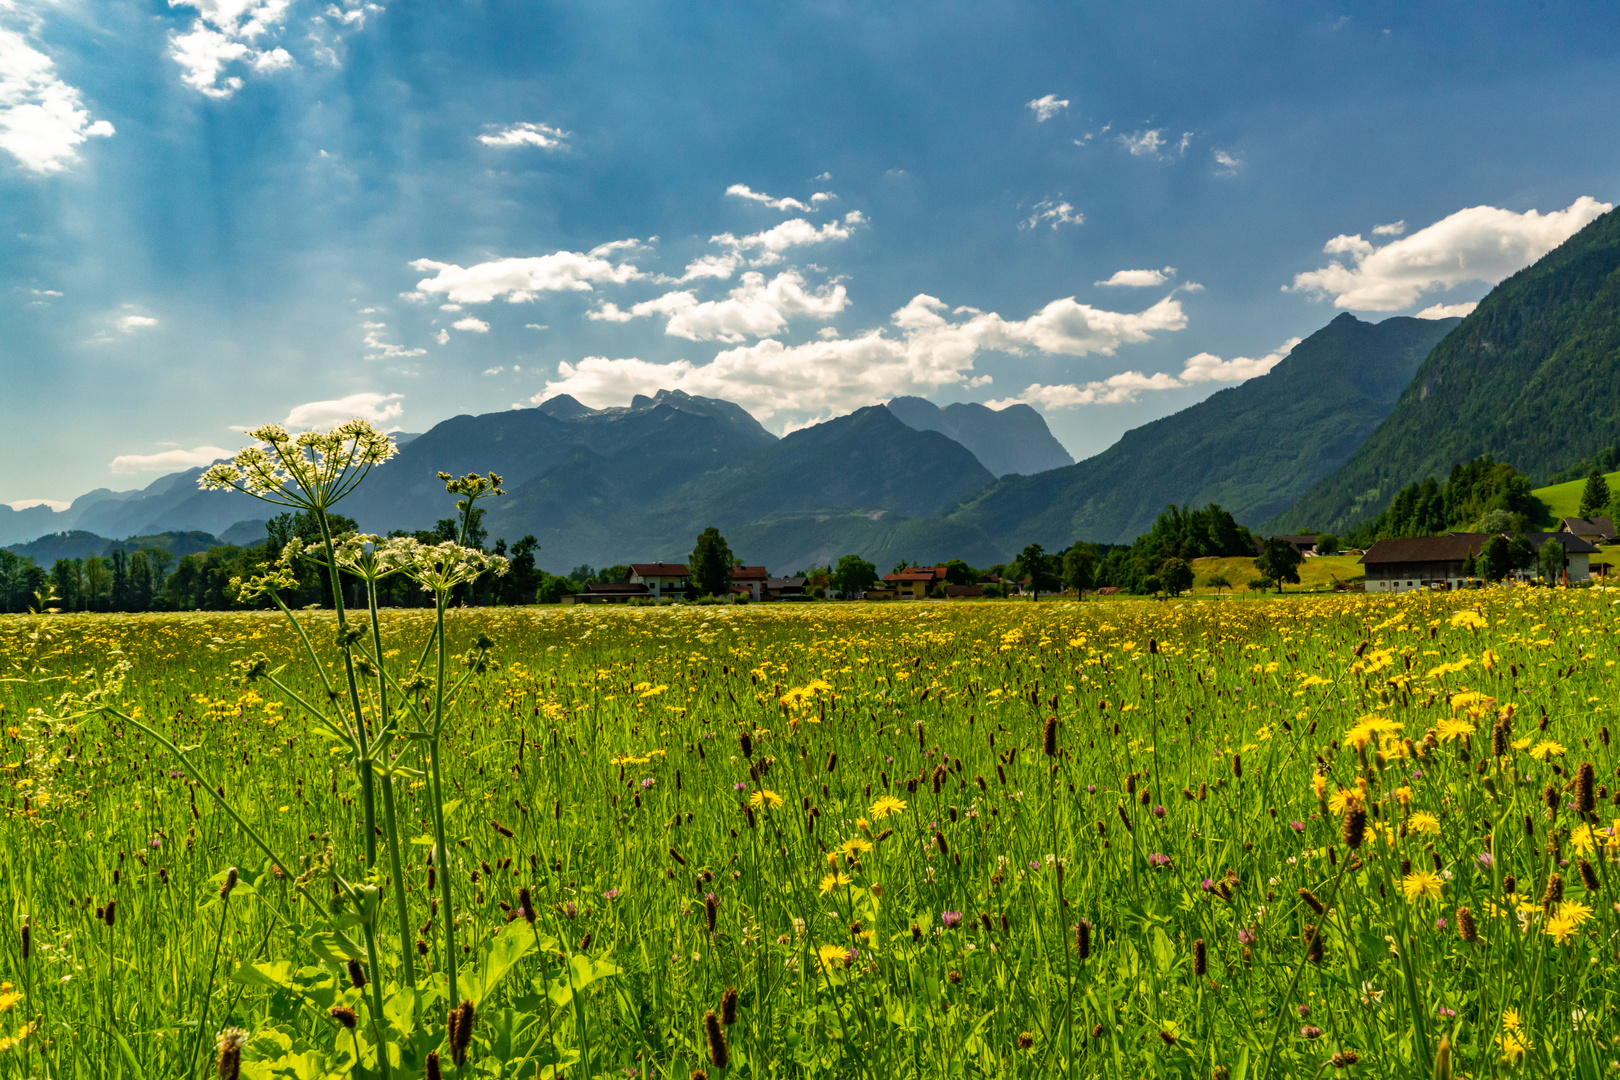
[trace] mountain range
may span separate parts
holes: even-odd
[[[1610,212],[1534,265],[1499,284],[1465,320],[1394,318],[1371,324],[1344,313],[1294,347],[1271,371],[1128,433],[1100,455],[1075,463],[1028,406],[947,405],[906,396],[777,437],[735,403],[665,390],[618,408],[595,409],[563,394],[532,408],[453,418],[418,436],[400,435],[401,451],[339,507],[368,531],[424,529],[453,512],[437,473],[497,472],[508,494],[487,505],[490,536],[537,536],[545,567],[684,558],[701,529],[716,524],[740,556],[787,571],[857,553],[878,562],[962,558],[982,566],[1004,561],[1029,541],[1058,549],[1077,539],[1123,543],[1146,531],[1166,504],[1222,506],[1265,533],[1340,528],[1373,516],[1397,488],[1487,452],[1540,479],[1613,445],[1620,414],[1620,212]],[[162,477],[138,491],[90,491],[64,511],[0,508],[0,545],[77,530],[33,549],[98,553],[110,550],[108,538],[206,533],[240,543],[258,538],[271,507],[242,495],[198,491],[194,469]]]
[[[1570,464],[1590,458],[1616,442],[1620,416],[1620,211],[1609,211],[1539,261],[1499,283],[1423,362],[1387,417],[1340,469],[1318,481],[1290,508],[1262,526],[1280,532],[1339,529],[1374,517],[1400,488],[1429,476],[1443,480],[1452,466],[1486,453],[1511,464],[1540,483]]]

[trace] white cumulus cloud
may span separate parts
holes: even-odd
[[[328,428],[356,418],[378,425],[386,424],[403,414],[402,394],[384,394],[376,392],[357,392],[338,399],[304,403],[293,408],[283,423],[287,428]]]
[[[1118,270],[1110,278],[1093,282],[1095,286],[1123,287],[1156,287],[1164,284],[1176,274],[1175,267],[1166,267],[1161,270],[1148,269],[1144,270]]]
[[[1155,332],[1181,330],[1187,322],[1178,302],[1171,296],[1136,314],[1103,311],[1069,298],[1053,301],[1026,320],[1007,320],[998,314],[948,306],[934,297],[920,294],[892,315],[890,329],[875,329],[854,338],[822,337],[791,347],[773,338],[723,351],[703,366],[682,360],[666,363],[589,356],[576,364],[564,362],[534,402],[565,392],[592,406],[620,404],[632,395],[667,388],[734,401],[763,418],[785,413],[844,411],[907,394],[925,395],[947,385],[984,385],[970,375],[976,355],[988,349],[1020,354],[1032,351],[1065,355],[1111,354],[1122,344],[1148,340]]]
[[[835,241],[847,240],[865,219],[859,211],[851,211],[841,220],[829,221],[819,228],[802,218],[790,219],[770,229],[741,237],[726,233],[711,237],[711,242],[731,249],[738,254],[749,253],[754,265],[767,265],[781,262],[784,252],[791,248]]]
[[[488,333],[490,329],[490,324],[475,317],[469,316],[458,320],[452,324],[453,328],[461,331],[482,334]]]
[[[158,320],[152,317],[137,315],[127,315],[116,319],[115,324],[119,330],[125,333],[130,333],[138,329],[153,327],[158,325]]]
[[[1218,168],[1218,173],[1225,175],[1235,175],[1242,165],[1242,161],[1224,150],[1215,150],[1214,155]]]
[[[1327,267],[1297,275],[1288,290],[1331,296],[1337,308],[1377,311],[1399,310],[1415,304],[1424,293],[1473,282],[1493,284],[1540,258],[1613,206],[1584,195],[1565,209],[1542,214],[1533,209],[1520,214],[1488,206],[1469,207],[1411,234],[1378,247],[1358,234],[1335,236],[1323,250],[1336,257]]]
[[[1157,373],[1150,376],[1137,371],[1125,371],[1104,379],[1079,385],[1069,384],[1051,385],[1031,384],[1019,396],[986,402],[990,408],[998,409],[1017,403],[1036,405],[1046,409],[1065,408],[1091,404],[1109,404],[1134,401],[1142,391],[1170,389],[1181,386],[1181,382],[1167,373]]]
[[[589,317],[611,321],[624,321],[633,317],[660,315],[667,317],[665,333],[691,340],[718,340],[738,343],[748,336],[761,337],[778,332],[794,314],[829,319],[848,306],[848,294],[842,285],[830,285],[818,290],[807,289],[800,273],[788,269],[767,281],[764,275],[753,270],[742,275],[740,284],[721,300],[700,302],[691,291],[676,291],[636,304],[626,313],[609,303]]]
[[[1058,99],[1055,94],[1049,93],[1026,103],[1026,107],[1035,113],[1037,122],[1043,122],[1051,118],[1069,107],[1070,101],[1066,99]]]
[[[38,176],[58,172],[77,157],[77,147],[91,137],[111,136],[115,130],[110,122],[93,120],[82,102],[80,90],[59,79],[52,59],[31,46],[21,34],[0,26],[0,149],[10,154],[23,169]]]
[[[128,474],[153,471],[169,472],[210,465],[215,461],[233,456],[231,451],[213,446],[199,446],[191,449],[172,449],[150,454],[119,455],[108,465],[111,472],[118,474]]]
[[[1205,351],[1197,354],[1186,361],[1180,377],[1183,383],[1188,384],[1203,382],[1241,382],[1267,373],[1300,343],[1301,337],[1292,337],[1276,350],[1259,358],[1236,357],[1228,361]]]
[[[363,328],[367,331],[362,342],[368,351],[366,359],[397,358],[422,355],[427,351],[421,348],[409,348],[384,341],[380,333],[386,328],[386,324],[367,322]]]
[[[774,209],[785,211],[814,212],[820,204],[838,197],[830,192],[818,192],[811,195],[808,203],[790,197],[774,198],[767,194],[751,190],[746,184],[731,184],[726,190],[725,195],[759,203]]]
[[[1470,301],[1451,304],[1434,304],[1415,313],[1415,317],[1426,319],[1441,319],[1453,317],[1465,317],[1472,313],[1478,306],[1478,301]]]
[[[1392,223],[1377,225],[1371,230],[1374,236],[1399,236],[1405,233],[1408,224],[1403,219]]]
[[[453,303],[482,304],[504,297],[510,303],[528,302],[543,292],[591,291],[596,284],[620,284],[640,278],[643,274],[632,264],[614,261],[610,256],[619,250],[639,244],[632,240],[602,245],[586,253],[562,251],[542,256],[497,259],[467,267],[420,258],[410,264],[414,270],[435,272],[433,277],[421,279],[410,299],[426,299],[440,293]]]
[[[1035,228],[1043,224],[1049,225],[1053,230],[1064,224],[1083,225],[1084,215],[1076,211],[1071,203],[1043,200],[1034,206],[1031,216],[1019,224],[1020,230]]]
[[[245,83],[240,75],[225,72],[237,63],[257,72],[271,72],[296,65],[292,55],[279,46],[257,48],[260,40],[277,32],[287,15],[291,0],[169,0],[171,8],[187,7],[199,12],[188,32],[171,34],[170,56],[180,68],[182,82],[206,96],[219,99],[230,98]]]
[[[1130,369],[1102,379],[1079,384],[1032,384],[1017,396],[986,402],[989,407],[1000,408],[1017,403],[1035,405],[1047,409],[1066,408],[1097,404],[1115,404],[1133,402],[1144,392],[1178,389],[1205,382],[1238,382],[1266,374],[1303,339],[1296,337],[1288,340],[1278,349],[1260,358],[1237,357],[1227,361],[1205,351],[1187,359],[1179,376],[1166,372],[1150,374]]]
[[[488,146],[506,148],[529,146],[550,150],[563,149],[571,133],[544,123],[521,122],[478,136],[478,141]]]

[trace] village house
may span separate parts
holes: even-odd
[[[802,577],[772,577],[766,582],[764,598],[768,600],[780,600],[803,599],[806,595],[807,578]]]
[[[762,566],[737,566],[732,571],[732,591],[734,595],[746,595],[753,601],[760,601],[764,596],[764,591],[770,578],[767,567]]]
[[[1453,533],[1441,536],[1380,539],[1368,548],[1361,561],[1365,569],[1365,588],[1367,592],[1400,592],[1442,584],[1447,588],[1459,588],[1469,580],[1462,567],[1470,555],[1477,555],[1491,534],[1481,533]]]
[[[646,593],[655,598],[674,596],[684,597],[690,582],[690,572],[685,564],[648,563],[631,564],[628,582],[646,585]]]
[[[866,598],[870,600],[896,599],[907,600],[920,600],[941,594],[944,588],[946,571],[944,567],[906,569],[884,575],[882,581],[867,589]]]
[[[1612,542],[1616,539],[1616,532],[1611,519],[1604,517],[1566,517],[1561,520],[1559,532],[1572,534],[1593,545]]]
[[[1589,580],[1591,573],[1590,556],[1599,552],[1596,546],[1577,534],[1561,531],[1556,533],[1541,532],[1524,534],[1524,538],[1537,553],[1547,541],[1554,540],[1563,545],[1567,553],[1566,580],[1571,583]]]
[[[650,593],[646,583],[626,581],[627,582],[590,582],[578,593],[561,596],[561,603],[569,604],[627,603],[633,599],[643,599],[649,597]]]
[[[1402,592],[1414,589],[1437,587],[1455,589],[1467,584],[1471,577],[1464,573],[1464,565],[1470,555],[1477,557],[1492,533],[1453,533],[1441,536],[1380,539],[1369,548],[1360,560],[1365,569],[1365,588],[1367,592]],[[1589,558],[1597,549],[1579,537],[1569,533],[1525,533],[1523,539],[1537,552],[1549,539],[1560,543],[1568,553],[1567,580],[1572,583],[1588,580],[1590,575]]]

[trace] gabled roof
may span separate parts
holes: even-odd
[[[631,572],[643,578],[652,577],[684,577],[689,575],[688,567],[684,564],[676,564],[657,562],[649,563],[630,564]]]
[[[1560,524],[1560,530],[1578,535],[1598,535],[1604,537],[1614,537],[1616,533],[1611,519],[1604,517],[1564,517]]]
[[[769,579],[768,569],[763,566],[740,566],[734,568],[732,572],[732,582],[747,581],[765,581]]]
[[[1524,538],[1537,552],[1549,539],[1555,540],[1564,546],[1568,554],[1596,554],[1598,549],[1575,533],[1569,532],[1550,533],[1546,532],[1524,533]]]
[[[941,572],[936,575],[934,567],[927,569],[909,569],[884,575],[882,580],[889,581],[926,581],[943,580],[943,568],[938,568]]]
[[[584,591],[589,593],[610,594],[644,594],[649,591],[644,583],[618,582],[595,582],[586,584]]]
[[[1453,533],[1440,536],[1386,539],[1380,539],[1367,550],[1361,561],[1362,565],[1402,563],[1461,562],[1471,554],[1477,554],[1491,534],[1479,533]]]
[[[802,588],[806,585],[807,579],[803,577],[788,577],[784,578],[769,578],[767,584],[768,588],[778,590],[785,588]]]

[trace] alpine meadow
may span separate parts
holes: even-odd
[[[832,2],[824,0],[0,0],[0,1080],[1620,1080],[1620,108],[1620,5],[1597,3]]]
[[[1237,601],[521,608],[453,608],[454,590],[504,566],[473,548],[346,535],[323,542],[317,560],[367,583],[402,574],[434,597],[429,609],[9,616],[0,625],[8,832],[3,1067],[9,1076],[486,1077],[1000,1076],[1607,1075],[1610,1066],[1620,789],[1611,739],[1620,630],[1615,590],[1528,588]],[[393,446],[359,421],[325,434],[256,430],[257,445],[204,477],[321,517]],[[465,522],[500,479],[444,477]],[[290,557],[242,588],[275,597],[293,585]]]

